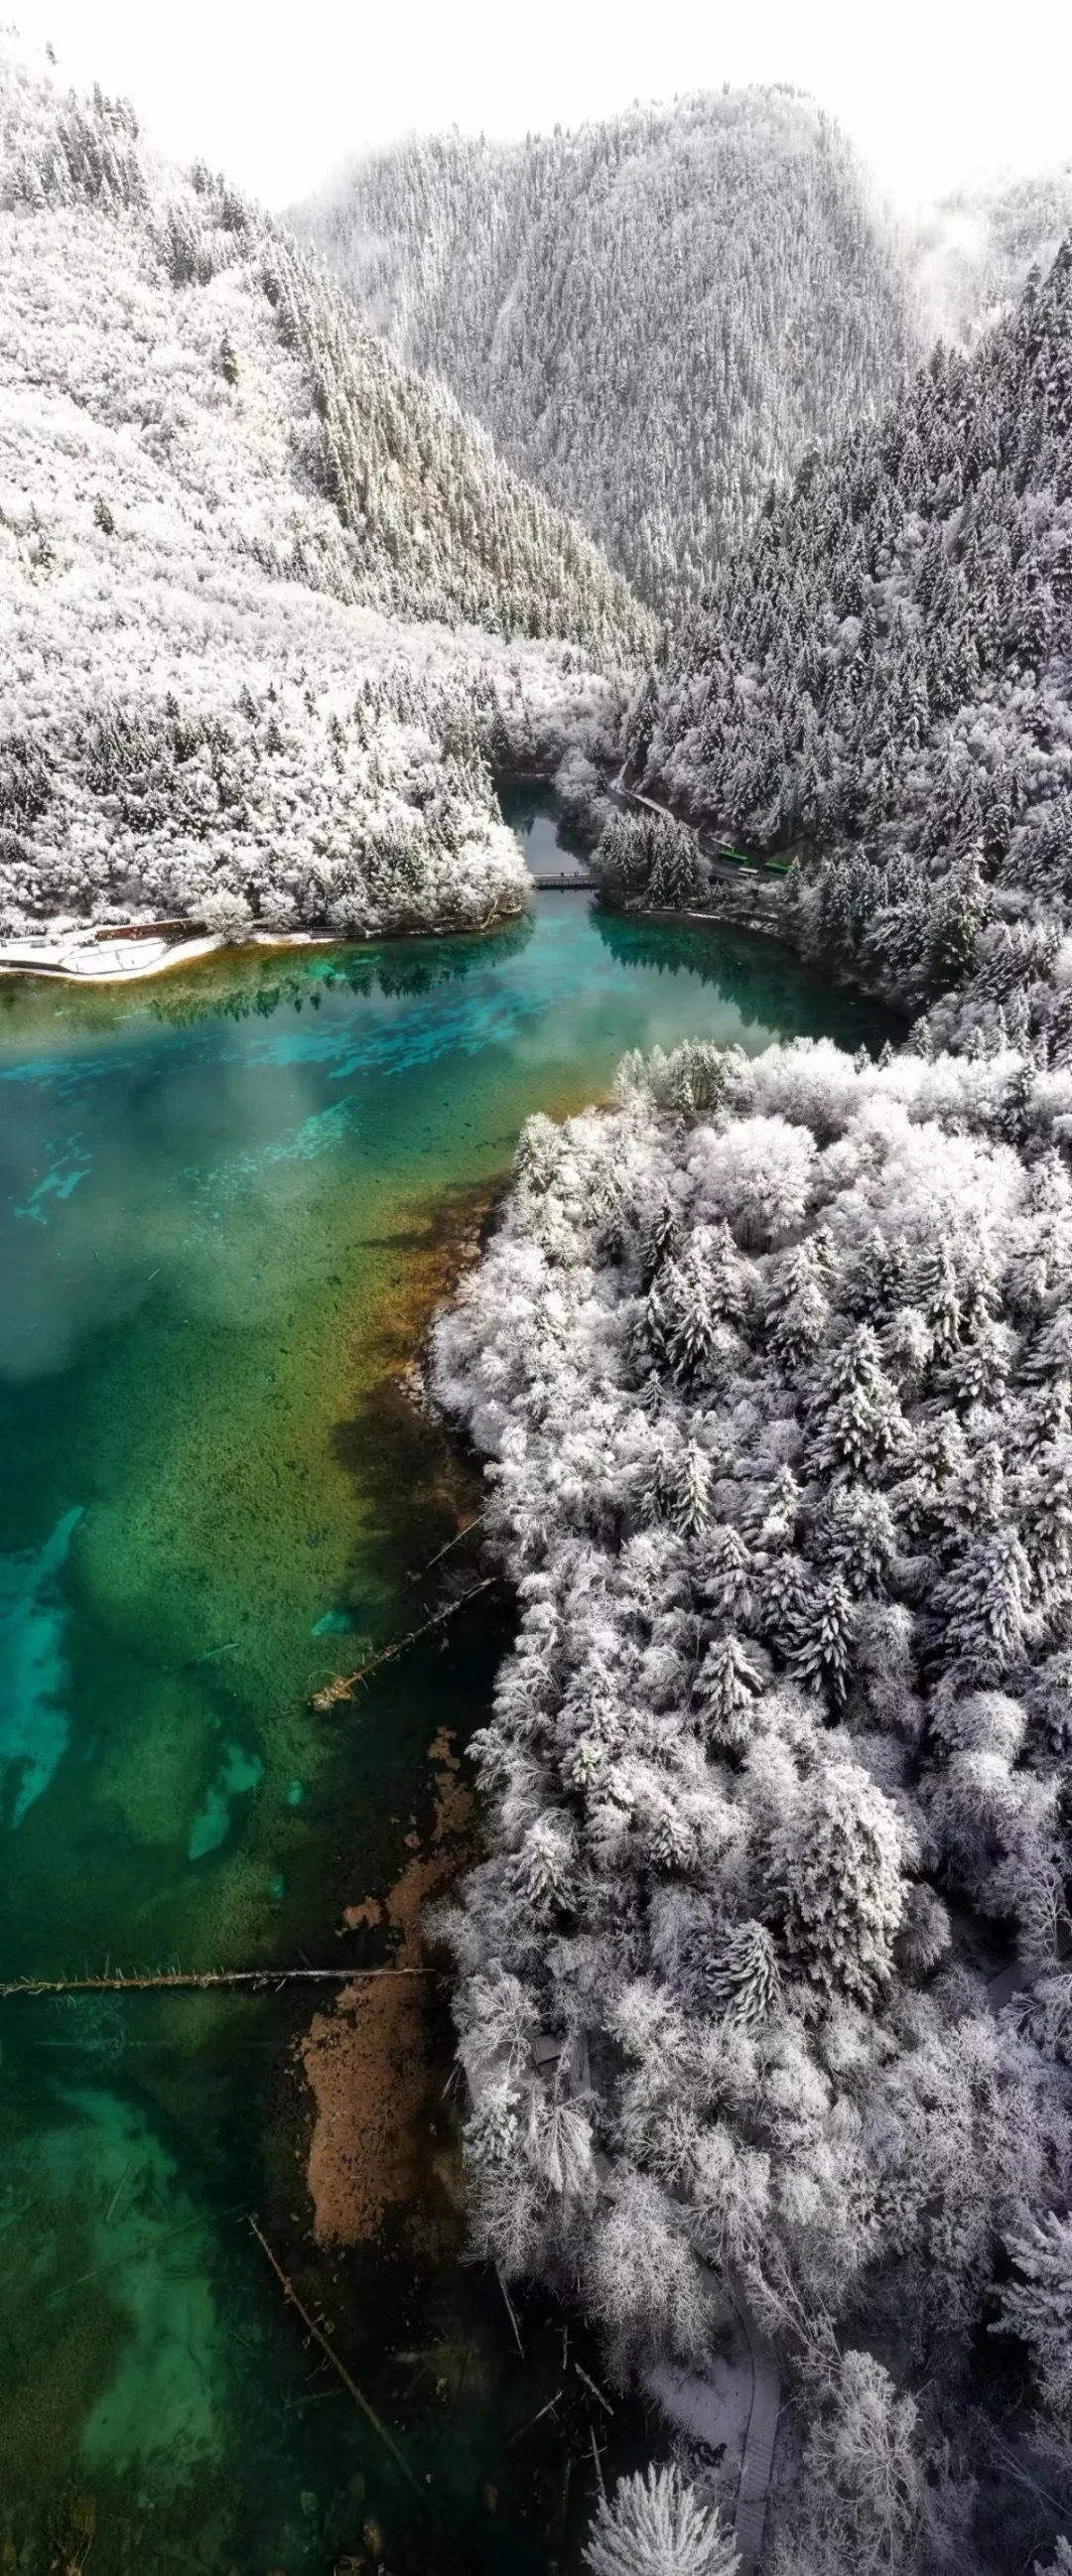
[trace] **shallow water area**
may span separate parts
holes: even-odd
[[[485,1713],[509,1606],[487,1595],[327,1718],[309,1710],[310,1689],[437,1607],[443,1578],[421,1570],[480,1501],[472,1472],[410,1398],[405,1373],[533,1110],[560,1114],[606,1093],[623,1050],[700,1033],[753,1048],[797,1031],[881,1044],[889,1025],[871,1006],[827,988],[766,942],[598,917],[584,895],[537,893],[526,921],[487,938],[226,957],[126,992],[0,983],[0,1837],[0,1977],[58,1977],[95,1969],[364,1963],[390,1954],[384,1903],[432,1846],[449,1761]],[[9,1996],[0,2009],[0,2567],[174,2570],[315,2576],[346,2563],[450,2571],[578,2567],[588,2432],[572,2391],[530,2433],[525,2426],[568,2375],[560,2317],[526,2302],[522,2361],[497,2283],[461,2263],[450,2104],[422,2110],[432,2172],[423,2234],[393,2209],[374,2244],[316,2247],[305,2170],[313,2108],[299,2046],[322,1996],[281,1992]],[[245,2222],[251,2211],[405,2456],[413,2485],[302,2333]],[[531,845],[571,850],[551,800],[523,789],[505,807]],[[639,2419],[594,2420],[627,2455]],[[446,2017],[431,2012],[431,2046],[445,2066]],[[459,1550],[459,1588],[480,1572]]]

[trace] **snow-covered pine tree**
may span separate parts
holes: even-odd
[[[694,1703],[700,1714],[705,1735],[710,1744],[734,1753],[743,1750],[753,1731],[755,1701],[763,1686],[762,1676],[740,1640],[728,1632],[716,1638],[706,1649],[694,1683]]]
[[[904,1907],[901,1839],[894,1809],[854,1765],[824,1764],[804,1787],[774,1836],[771,1855],[771,1882],[779,1913],[780,1936],[791,1964],[821,1996],[829,1997],[840,1991],[868,2004],[887,1986],[892,1972],[894,1940]]]
[[[619,2479],[612,2498],[601,2498],[583,2556],[592,2576],[733,2576],[739,2562],[732,2537],[713,2508],[702,2501],[673,2465],[649,2469]]]
[[[1050,2209],[1036,2218],[1025,2213],[1022,2223],[1006,2235],[1006,2246],[1015,2268],[1015,2277],[1002,2283],[998,2292],[1000,2315],[990,2332],[1016,2334],[1028,2345],[1051,2401],[1065,2411],[1072,2403],[1072,2219]]]

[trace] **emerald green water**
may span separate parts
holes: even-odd
[[[180,978],[108,993],[0,984],[0,1975],[57,1976],[93,1969],[358,1962],[386,1955],[367,1929],[338,1934],[343,1904],[388,1891],[430,1824],[432,1739],[480,1724],[510,1613],[481,1606],[383,1673],[353,1709],[313,1716],[309,1686],[436,1607],[440,1577],[419,1572],[474,1502],[470,1471],[408,1399],[402,1379],[470,1225],[506,1172],[519,1124],[537,1107],[558,1114],[606,1091],[622,1049],[702,1031],[756,1049],[773,1033],[829,1031],[853,1046],[887,1034],[879,1015],[756,942],[596,919],[583,895],[539,895],[525,923],[484,940],[224,958]],[[539,2571],[578,2564],[589,2435],[554,2314],[529,2301],[520,2359],[497,2284],[458,2260],[457,2225],[417,2250],[394,2221],[370,2248],[318,2251],[304,2174],[312,2108],[296,2050],[316,2002],[296,1987],[278,1993],[16,1997],[0,2002],[0,2566],[80,2566],[91,2534],[93,2576],[184,2568],[328,2576],[375,2521],[390,2570]],[[422,2503],[302,2335],[244,2221],[252,2210],[415,2469]],[[598,2425],[626,2457],[639,2425],[625,2408]],[[553,810],[520,792],[509,809],[523,835]],[[566,2396],[530,2435],[521,2428],[566,2378]]]

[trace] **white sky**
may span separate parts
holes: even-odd
[[[240,0],[7,0],[4,12],[30,41],[50,39],[70,79],[126,91],[159,144],[182,160],[200,153],[274,208],[314,187],[349,152],[409,130],[449,126],[504,137],[606,114],[631,103],[700,87],[778,78],[808,89],[849,130],[883,186],[907,205],[996,169],[1037,170],[1072,158],[1072,0],[974,0],[719,0],[492,0]]]

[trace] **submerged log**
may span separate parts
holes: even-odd
[[[521,2440],[541,2421],[555,2409],[563,2394],[561,2386],[552,2399],[548,2401],[515,2432],[508,2437],[504,2448],[508,2450]]]
[[[393,1660],[418,1640],[444,1624],[475,1598],[489,1589],[496,1578],[488,1576],[424,1622],[388,1644],[347,1675],[337,1675],[310,1696],[310,1707],[322,1714],[341,1702],[351,1700],[356,1687],[383,1665]]]
[[[322,2351],[343,2385],[366,2418],[413,2491],[424,2502],[424,2492],[389,2430],[368,2401],[336,2352],[327,2335],[307,2310],[253,2216],[248,2215],[248,2225],[270,2263],[288,2302],[293,2305],[306,2330]]]
[[[51,1979],[23,1976],[0,1983],[0,1999],[20,1993],[35,1995],[154,1990],[186,1991],[214,1988],[280,1988],[288,1983],[308,1981],[334,1983],[341,1986],[373,1978],[427,1976],[433,1972],[424,1966],[385,1966],[370,1968],[318,1968],[305,1967],[195,1972],[167,1971],[151,1974],[106,1973],[101,1975]]]
[[[423,1569],[423,1576],[427,1575],[437,1563],[472,1532],[486,1521],[491,1504],[458,1529],[430,1559]]]

